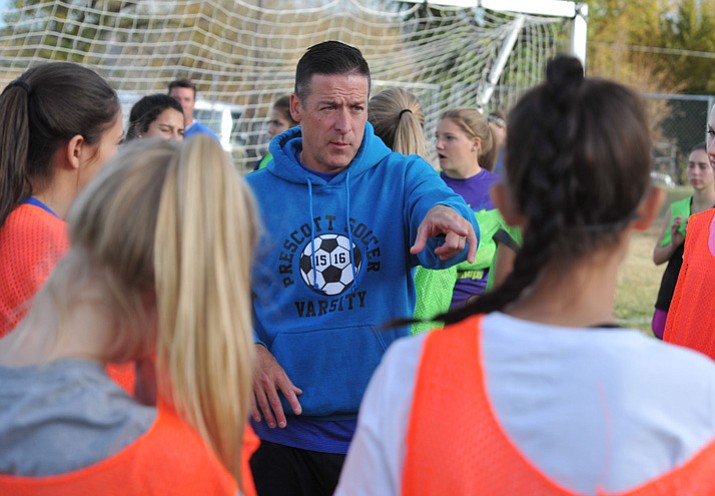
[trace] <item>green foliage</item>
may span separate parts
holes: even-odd
[[[666,16],[662,19],[660,45],[665,48],[680,50],[688,50],[706,53],[715,54],[715,2],[697,2],[693,0],[683,0],[679,5],[676,12],[672,15]],[[715,94],[715,79],[711,78],[713,59],[704,57],[679,55],[679,56],[655,54],[660,67],[670,67],[674,77],[685,82],[684,91],[688,93],[703,94]],[[710,4],[708,9],[706,3]]]
[[[666,0],[587,0],[589,7],[589,66],[602,75],[616,78],[635,85],[644,91],[674,91],[698,94],[715,94],[715,79],[710,76],[715,50],[715,0],[682,0],[676,3]]]
[[[32,57],[36,55],[43,58],[91,64],[96,62],[95,58],[103,52],[97,45],[109,43],[112,32],[107,28],[111,18],[106,14],[116,15],[136,7],[139,1],[95,0],[73,0],[66,2],[54,2],[50,0],[18,0],[13,2],[18,10],[7,10],[3,15],[3,26],[0,30],[0,37],[11,40],[25,38],[24,43],[16,50],[16,57]],[[147,22],[137,24],[127,20],[117,24],[112,22],[112,27],[146,27]],[[39,25],[38,19],[50,19],[43,25]],[[40,44],[43,46],[38,53],[35,47]],[[41,33],[44,29],[46,34],[40,35],[31,33]]]

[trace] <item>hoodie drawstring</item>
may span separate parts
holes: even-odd
[[[350,256],[350,264],[353,278],[353,282],[351,291],[356,291],[357,287],[357,270],[355,265],[354,246],[350,218],[351,213],[350,206],[350,191],[349,182],[351,173],[347,170],[345,183],[346,197],[346,223],[350,248],[349,252]],[[316,290],[320,290],[317,280],[317,273],[315,241],[315,226],[313,208],[313,186],[310,178],[306,178],[309,196],[309,208],[311,232],[311,262],[313,270],[313,286]]]
[[[317,282],[317,267],[315,257],[316,250],[315,249],[315,231],[313,210],[312,191],[312,183],[310,178],[306,178],[308,187],[309,195],[309,212],[310,216],[311,236],[311,262],[313,271],[313,286],[316,290],[320,290]]]
[[[355,292],[357,288],[357,271],[355,265],[352,231],[350,223],[351,214],[350,207],[351,202],[350,199],[350,189],[349,185],[350,175],[349,169],[346,173],[345,187],[346,191],[346,222],[348,234],[350,250],[350,265],[352,270],[353,282],[351,291]]]

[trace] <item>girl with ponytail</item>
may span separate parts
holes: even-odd
[[[491,263],[495,255],[496,247],[493,237],[499,227],[503,222],[490,197],[490,191],[493,185],[499,181],[499,176],[492,172],[496,155],[496,139],[493,131],[486,118],[477,109],[465,107],[448,110],[443,113],[437,125],[435,146],[441,170],[440,176],[449,187],[464,198],[473,211],[480,230],[480,241],[474,263],[464,262],[456,266],[455,280],[451,290],[445,296],[450,298],[448,310],[463,307],[471,297],[479,297],[486,291]],[[432,285],[431,278],[418,273],[419,279],[427,285]]]
[[[44,495],[85,494],[217,494],[236,495],[237,482],[245,494],[255,494],[246,460],[258,442],[250,430],[243,436],[250,401],[253,360],[249,277],[258,224],[252,196],[220,147],[209,137],[197,136],[181,145],[161,140],[138,140],[127,146],[80,195],[68,214],[71,249],[56,267],[21,326],[0,342],[0,445],[0,493]],[[106,364],[156,356],[157,407],[146,407],[126,395],[103,373]]]
[[[636,93],[612,81],[585,77],[580,61],[563,55],[548,63],[546,82],[528,92],[509,114],[505,182],[491,190],[494,201],[508,223],[523,228],[523,242],[512,271],[501,286],[463,307],[441,316],[446,329],[402,340],[390,349],[372,379],[361,406],[357,432],[350,449],[337,494],[528,494],[551,495],[602,494],[642,495],[671,494],[707,495],[715,493],[715,419],[714,415],[715,363],[689,350],[672,347],[634,330],[621,328],[613,315],[618,266],[625,256],[632,232],[648,228],[665,196],[649,182],[651,142],[645,112]]]
[[[71,203],[96,173],[116,152],[123,135],[120,106],[116,93],[103,78],[89,69],[73,63],[52,62],[38,65],[26,71],[3,89],[0,99],[0,228],[0,338],[12,330],[26,313],[31,298],[38,290],[67,248],[65,218]]]
[[[425,116],[421,103],[415,94],[400,87],[395,87],[382,91],[371,98],[368,107],[368,120],[373,127],[376,135],[393,151],[406,155],[417,154],[427,160],[426,152],[427,148],[424,132]],[[439,270],[432,270],[417,266],[414,277],[416,294],[414,314],[415,321],[411,329],[412,334],[429,330],[435,326],[429,319],[435,315],[446,311],[449,307],[455,282],[457,278],[457,267],[455,266]]]
[[[368,121],[373,125],[375,134],[393,151],[406,155],[418,154],[427,160],[426,147],[426,141],[424,135],[425,116],[421,103],[415,94],[400,87],[395,87],[382,91],[371,98],[368,107]]]

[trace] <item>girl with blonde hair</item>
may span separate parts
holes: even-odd
[[[368,120],[373,125],[375,133],[392,150],[406,155],[417,154],[426,159],[426,147],[424,135],[424,128],[425,116],[421,105],[416,95],[402,88],[396,87],[382,91],[370,99],[368,107]]]
[[[465,108],[448,109],[440,118],[436,132],[436,146],[442,178],[449,187],[462,196],[474,212],[480,229],[480,241],[476,258],[473,263],[464,262],[458,265],[456,279],[451,296],[450,308],[457,308],[464,305],[470,297],[482,295],[486,290],[492,264],[496,251],[496,244],[492,238],[503,223],[501,216],[492,203],[490,192],[492,186],[500,180],[498,175],[492,172],[495,156],[496,141],[488,121],[476,108]]]
[[[370,99],[368,107],[368,119],[374,128],[375,134],[382,139],[385,144],[394,151],[405,155],[418,154],[427,160],[426,153],[427,148],[424,133],[425,116],[420,102],[416,95],[402,88],[396,87],[382,91]],[[414,275],[416,298],[413,316],[418,322],[412,324],[411,333],[416,334],[439,326],[438,323],[430,322],[429,319],[448,310],[456,278],[457,268],[453,266],[445,269],[433,270],[418,266]]]
[[[250,401],[253,357],[249,280],[252,254],[259,227],[252,196],[218,144],[207,136],[197,136],[181,145],[161,140],[141,140],[128,145],[78,198],[68,216],[71,249],[57,266],[18,329],[0,342],[0,416],[0,493],[44,495],[85,494],[236,494],[236,478],[246,494],[255,494],[246,459],[257,442],[251,432],[243,436]],[[103,373],[106,363],[145,359],[156,356],[157,407],[145,407],[126,395]]]

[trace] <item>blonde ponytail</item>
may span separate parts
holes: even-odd
[[[174,408],[201,436],[240,483],[240,460],[244,426],[248,418],[254,355],[252,334],[250,281],[251,263],[259,225],[253,198],[245,182],[234,169],[221,147],[207,136],[197,136],[180,145],[161,140],[137,140],[127,145],[112,162],[103,168],[76,201],[69,213],[70,235],[75,264],[83,264],[94,281],[93,294],[116,322],[115,342],[107,352],[106,361],[119,362],[140,358],[156,350],[159,402]],[[83,283],[68,272],[53,296],[60,308],[71,307]],[[146,325],[154,320],[147,313],[156,299],[156,325]]]
[[[416,95],[402,88],[394,87],[383,91],[372,97],[368,106],[368,120],[373,125],[375,133],[392,150],[407,155],[416,154],[426,158],[427,150],[424,129],[425,116],[421,105]]]
[[[249,408],[254,355],[252,336],[250,281],[251,263],[258,224],[253,198],[246,184],[238,175],[219,146],[208,137],[199,136],[185,142],[183,152],[171,161],[161,196],[154,249],[158,316],[158,338],[157,361],[160,396],[168,397],[179,413],[191,423],[240,482],[240,459],[243,431]]]

